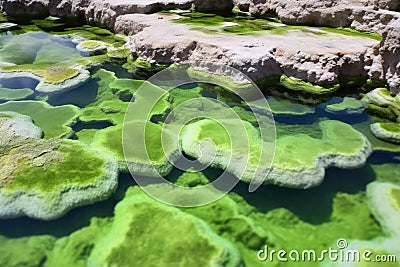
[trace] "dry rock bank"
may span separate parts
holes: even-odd
[[[370,0],[312,1],[266,0],[209,1],[175,0],[54,0],[5,0],[0,3],[2,10],[11,15],[24,14],[82,17],[90,22],[103,24],[119,32],[131,35],[130,47],[133,53],[142,58],[152,61],[172,63],[190,62],[198,59],[227,64],[238,68],[256,80],[281,74],[317,84],[327,84],[336,83],[340,75],[357,76],[367,76],[371,79],[387,81],[393,93],[398,93],[400,84],[399,72],[400,50],[400,1],[396,0],[374,1]],[[220,8],[228,8],[232,5],[241,10],[261,17],[273,14],[285,23],[307,25],[341,27],[348,27],[362,31],[373,31],[382,35],[383,39],[380,43],[372,39],[349,36],[327,36],[315,38],[311,35],[290,32],[285,36],[246,36],[212,35],[193,31],[186,25],[171,23],[172,18],[152,13],[166,9],[179,8],[186,9],[194,6],[200,10],[214,10]]]

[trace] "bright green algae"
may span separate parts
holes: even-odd
[[[182,212],[175,208],[166,206],[150,198],[135,188],[135,190],[129,190],[123,201],[116,205],[114,221],[110,232],[95,246],[91,255],[88,260],[88,266],[101,266],[106,265],[129,266],[134,262],[142,266],[159,266],[163,265],[184,266],[240,266],[240,260],[233,246],[212,232],[206,224],[197,218]],[[154,253],[155,248],[163,249],[163,253]],[[131,253],[133,246],[136,253]]]
[[[68,105],[56,107],[51,106],[45,102],[39,101],[10,101],[0,105],[0,111],[13,111],[25,115],[32,117],[36,125],[40,127],[43,131],[46,139],[56,138],[68,136],[72,135],[72,130],[70,127],[75,121],[79,115],[80,111],[77,107],[72,105]]]
[[[352,98],[350,97],[346,97],[342,99],[341,98],[340,102],[327,105],[325,110],[330,113],[337,114],[341,114],[339,113],[346,114],[361,114],[365,109],[367,105],[363,101]]]
[[[257,261],[257,251],[266,245],[276,249],[311,249],[322,250],[340,238],[369,240],[381,234],[377,222],[372,219],[363,193],[351,194],[340,193],[334,198],[332,215],[329,221],[316,225],[302,221],[287,209],[275,209],[265,214],[258,211],[236,194],[231,193],[218,201],[202,207],[181,209],[184,213],[153,200],[138,188],[138,186],[130,189],[125,197],[116,207],[115,217],[107,219],[92,219],[91,225],[77,231],[66,237],[56,240],[48,238],[47,248],[43,252],[31,255],[30,257],[47,256],[43,266],[87,266],[89,257],[89,265],[101,262],[113,263],[119,266],[129,266],[132,261],[145,263],[150,260],[157,262],[161,260],[174,262],[174,266],[180,266],[176,259],[194,260],[193,255],[197,255],[199,265],[195,261],[193,266],[205,266],[209,255],[218,255],[217,251],[234,245],[238,250],[246,266],[265,266],[266,262]],[[31,242],[21,242],[21,249],[34,248],[33,244],[47,237],[30,237]],[[17,244],[22,239],[4,239],[0,244],[0,249],[6,249],[8,244]],[[11,262],[11,258],[2,258],[0,263],[6,264]],[[238,256],[232,253],[225,256],[236,260]],[[208,230],[204,233],[204,222],[208,224]],[[222,242],[215,234],[222,236],[226,241]],[[192,179],[186,173],[182,179]],[[278,262],[267,263],[272,266],[277,266]],[[319,266],[312,262],[307,266]],[[61,263],[56,262],[61,258],[63,259]],[[213,239],[207,238],[210,233]],[[151,241],[143,244],[143,240]],[[163,251],[160,258],[159,250]],[[185,238],[179,238],[184,233]],[[299,263],[292,263],[294,267]],[[132,247],[136,248],[133,254]],[[186,243],[189,238],[190,244]]]
[[[34,93],[33,90],[27,88],[23,89],[14,89],[4,88],[0,86],[0,100],[8,101],[11,100],[17,100],[24,99],[30,96]]]
[[[4,139],[0,148],[1,168],[0,183],[0,204],[2,208],[0,212],[0,218],[13,218],[25,215],[29,217],[44,220],[57,219],[73,208],[103,200],[113,192],[117,183],[117,167],[105,157],[90,149],[82,143],[76,140],[56,139],[46,140],[19,136],[18,132],[9,134],[3,132]]]
[[[337,34],[375,39],[379,42],[382,38],[378,33],[362,32],[348,28],[313,27],[305,26],[286,25],[277,19],[272,17],[264,19],[259,19],[249,16],[244,16],[224,17],[212,14],[196,12],[181,12],[181,18],[172,20],[175,22],[195,26],[191,29],[211,34],[221,33],[245,35],[258,35],[262,34],[281,35],[287,34],[290,31],[300,31],[309,34],[320,35]],[[226,25],[226,23],[230,23],[230,25]]]
[[[72,48],[62,44],[61,40],[56,41],[52,39],[52,35],[44,34],[25,33],[27,34],[17,35],[12,38],[7,38],[3,37],[1,41],[3,45],[1,52],[0,61],[9,63],[18,64],[14,66],[4,66],[0,67],[1,70],[6,73],[27,71],[44,79],[44,81],[51,83],[59,83],[72,78],[78,75],[79,71],[71,66],[80,63],[84,63],[84,59],[75,48]]]
[[[292,90],[296,91],[300,91],[311,94],[320,95],[329,95],[338,90],[340,86],[339,84],[329,85],[315,85],[309,82],[306,82],[286,76],[287,75],[282,75],[280,79],[280,84],[286,88]]]
[[[307,188],[318,185],[324,177],[324,168],[332,165],[343,168],[357,167],[363,164],[371,152],[370,144],[364,136],[347,124],[338,121],[326,120],[319,123],[321,137],[313,137],[304,133],[278,135],[272,170],[264,183],[270,183],[299,188]],[[200,152],[198,146],[203,140],[210,139],[216,146],[216,157],[212,159],[211,166],[223,169],[227,169],[243,181],[251,181],[253,168],[264,169],[268,168],[263,160],[261,147],[271,145],[261,139],[257,130],[247,122],[242,126],[237,121],[219,120],[221,124],[205,119],[185,126],[181,139],[183,150],[189,155],[204,161],[213,156],[214,150],[205,145],[201,148],[205,151]],[[249,140],[249,146],[242,143],[238,146],[233,144],[230,138],[234,140]],[[246,171],[237,170],[236,165],[245,167]],[[248,155],[247,164],[243,165],[242,159]],[[266,171],[258,174],[259,178],[264,178]],[[223,127],[229,129],[229,136]],[[232,160],[236,164],[228,164]],[[245,127],[245,133],[241,127]],[[205,164],[209,162],[201,162]]]
[[[8,192],[23,190],[22,191],[34,189],[44,193],[51,193],[60,190],[65,184],[67,187],[76,186],[84,187],[93,184],[97,179],[105,174],[102,168],[107,162],[103,159],[97,157],[95,152],[86,150],[88,149],[78,143],[68,142],[63,142],[57,150],[60,156],[59,160],[44,168],[40,166],[33,167],[25,165],[21,163],[22,167],[12,174],[14,177],[10,185],[6,187]]]
[[[278,99],[271,97],[270,96],[267,100],[272,113],[276,116],[288,116],[305,115],[314,114],[315,112],[315,108],[296,103],[294,103],[288,100]]]

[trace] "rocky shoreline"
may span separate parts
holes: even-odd
[[[201,10],[218,10],[229,1],[193,1],[189,0],[147,1],[136,0],[132,1],[121,0],[115,1],[93,0],[86,1],[76,0],[60,0],[56,1],[36,0],[29,1],[15,0],[6,0],[1,3],[1,10],[10,15],[29,14],[42,17],[50,15],[65,17],[76,17],[92,23],[100,24],[130,36],[129,47],[132,53],[142,59],[159,63],[189,63],[201,60],[230,65],[242,71],[255,81],[261,81],[277,75],[283,75],[318,85],[337,84],[342,76],[354,78],[363,77],[372,81],[383,81],[388,84],[393,94],[399,93],[400,79],[400,17],[398,1],[362,1],[344,0],[333,3],[329,1],[316,2],[263,0],[265,1],[239,0],[233,2],[236,11],[264,18],[273,15],[286,24],[340,27],[347,27],[358,31],[375,32],[382,36],[382,40],[338,34],[307,33],[295,31],[290,31],[283,35],[266,34],[261,36],[218,34],[209,34],[193,30],[190,25],[174,23],[177,15],[154,13],[162,10],[178,8],[187,9],[193,6]]]

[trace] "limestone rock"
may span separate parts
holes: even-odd
[[[347,75],[368,75],[365,67],[373,62],[364,60],[375,55],[379,42],[373,39],[331,34],[312,37],[293,30],[284,35],[245,36],[241,35],[215,34],[211,35],[191,30],[190,25],[172,23],[171,20],[179,17],[169,16],[132,14],[118,17],[115,29],[122,30],[128,25],[133,25],[134,31],[128,44],[132,52],[136,54],[141,58],[152,62],[167,63],[188,63],[198,61],[205,61],[229,65],[240,70],[254,80],[281,74],[318,84],[326,84],[338,82],[338,74]]]
[[[40,138],[44,135],[41,129],[33,123],[32,119],[28,116],[19,114],[15,112],[0,112],[0,132],[2,136],[0,143],[1,146],[7,139],[7,137],[12,135],[19,136],[26,138]]]
[[[191,7],[193,0],[114,0],[110,1],[98,0],[90,0],[86,1],[78,0],[58,0],[54,1],[44,0],[33,0],[29,1],[21,0],[5,0],[0,3],[2,10],[11,15],[16,14],[30,14],[44,16],[49,15],[63,17],[63,16],[78,17],[86,19],[89,22],[102,24],[107,26],[113,28],[117,17],[124,14],[141,13],[152,13],[166,9],[180,8],[187,9]]]
[[[390,24],[388,27],[389,30],[383,36],[382,45],[380,49],[381,54],[383,59],[383,64],[385,71],[387,80],[390,87],[392,93],[396,94],[400,94],[400,17],[398,20]]]
[[[234,4],[243,11],[248,11],[252,14],[264,16],[275,14],[285,23],[298,24],[303,24],[319,26],[344,27],[350,27],[358,30],[371,31],[382,33],[385,31],[385,27],[392,21],[396,20],[400,16],[397,12],[391,11],[399,8],[399,4],[397,0],[379,1],[365,0],[361,1],[353,0],[348,0],[332,1],[328,0],[318,1],[302,1],[280,0],[239,0]]]

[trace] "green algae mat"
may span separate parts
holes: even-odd
[[[100,27],[52,17],[23,22],[1,15],[0,23],[14,22],[18,24],[0,36],[0,266],[14,267],[158,266],[231,267],[252,266],[399,266],[400,220],[400,99],[385,88],[368,82],[371,90],[357,90],[369,81],[343,76],[339,85],[319,86],[282,75],[257,82],[268,89],[264,93],[271,113],[264,113],[259,98],[246,102],[228,88],[233,86],[243,95],[249,92],[249,84],[237,84],[222,75],[213,77],[225,86],[194,82],[167,90],[169,84],[180,77],[172,75],[179,67],[149,62],[135,57],[125,45],[129,38]],[[380,39],[378,35],[345,29],[320,28],[284,25],[276,18],[254,18],[242,13],[229,17],[190,11],[175,10],[162,13],[177,16],[174,22],[188,24],[193,31],[235,35],[286,34],[290,31],[300,31],[317,36],[333,33]],[[216,191],[223,191],[225,184],[217,182],[223,173],[238,184],[228,193],[208,205],[176,208],[155,199],[145,192],[160,192],[178,200],[204,197],[195,193],[213,183]],[[172,69],[165,83],[158,84],[145,80],[162,69]],[[130,106],[137,112],[148,111],[145,121],[125,119]],[[338,250],[338,256],[360,256],[359,260],[330,258],[326,250]],[[263,150],[276,146],[272,164],[265,159]],[[272,122],[275,136],[262,135],[262,126]],[[264,182],[255,192],[248,192],[253,178]],[[213,75],[189,69],[185,75],[191,77]],[[301,101],[311,96],[319,102],[309,106]],[[147,184],[136,184],[134,177],[141,177]],[[276,90],[285,94],[268,95]],[[387,262],[376,263],[378,257]],[[159,176],[166,180],[160,184]]]

